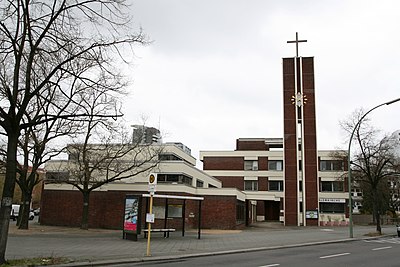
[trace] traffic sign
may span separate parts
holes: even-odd
[[[157,183],[157,174],[153,173],[152,172],[149,176],[149,181],[148,179],[149,185],[156,185]]]

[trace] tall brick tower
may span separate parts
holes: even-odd
[[[296,57],[292,58],[283,58],[283,80],[284,114],[284,177],[285,181],[284,192],[285,190],[284,211],[285,225],[289,226],[302,225],[318,225],[318,180],[317,157],[316,130],[315,102],[314,81],[314,68],[313,57],[298,57],[298,44],[307,40],[298,40],[298,35],[296,32],[296,40],[287,43],[296,43]]]

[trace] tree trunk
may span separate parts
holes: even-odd
[[[84,191],[83,194],[83,209],[82,214],[81,229],[87,230],[88,228],[89,209],[89,201],[90,191]]]
[[[30,193],[26,193],[24,194],[23,195],[23,203],[21,206],[18,221],[18,229],[26,229],[26,231],[29,227],[29,218],[31,199],[31,195]]]
[[[376,190],[378,189],[374,189],[373,188],[374,192],[372,192],[373,206],[373,213],[376,225],[376,230],[380,235],[381,233],[381,226],[380,217],[380,213],[377,200],[377,194]]]
[[[381,221],[380,214],[381,213],[377,212],[376,217],[376,231],[380,234],[382,234],[381,229]]]
[[[17,141],[18,137],[17,133],[13,133],[15,134],[8,135],[7,152],[6,168],[6,172],[1,202],[0,215],[0,264],[4,264],[6,262],[5,257],[8,235],[9,224],[13,198],[16,180],[16,176],[17,162],[16,158],[17,150]]]

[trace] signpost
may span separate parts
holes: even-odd
[[[147,251],[146,256],[151,256],[150,252],[150,248],[151,228],[151,223],[154,223],[154,214],[152,213],[153,203],[153,198],[155,191],[156,193],[157,178],[157,174],[151,173],[149,176],[148,184],[149,188],[150,198],[149,212],[146,216],[146,221],[148,224],[148,232],[147,247]]]

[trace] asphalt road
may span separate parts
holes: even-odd
[[[352,266],[386,266],[400,266],[400,238],[394,237],[395,238],[388,237],[368,241],[364,240],[332,244],[308,246],[244,253],[181,259],[166,261],[138,263],[134,264],[116,265],[121,267],[134,266],[153,266],[168,267],[191,266],[205,266],[209,267],[216,266],[226,266],[233,267],[237,266],[262,267],[289,266],[325,267]]]

